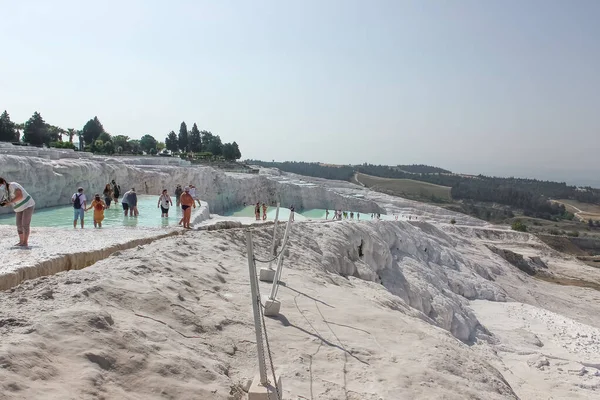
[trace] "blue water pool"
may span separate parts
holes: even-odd
[[[120,203],[116,205],[113,203],[109,209],[105,210],[104,215],[103,227],[119,226],[134,227],[161,227],[178,226],[178,223],[182,216],[182,211],[174,205],[170,210],[168,218],[161,218],[161,210],[157,208],[158,196],[138,195],[138,203],[139,217],[125,217]],[[69,205],[41,209],[35,211],[31,225],[33,227],[72,227],[73,221],[73,207]],[[0,216],[0,225],[15,225],[15,213]],[[93,209],[85,213],[85,226],[93,228]]]
[[[309,209],[307,210],[296,210],[294,220],[326,220],[326,209]],[[229,212],[225,215],[240,217],[254,217],[254,206],[245,206],[247,207],[242,207]],[[279,220],[288,220],[290,212],[288,208],[281,207],[279,213]],[[274,220],[276,213],[276,206],[268,207],[267,214],[267,220]],[[360,214],[360,220],[371,220],[371,213],[367,214]],[[381,214],[381,219],[389,220],[393,220],[395,217]],[[334,210],[329,210],[329,215],[328,219],[332,219],[334,214]],[[358,213],[354,212],[354,219],[358,219]],[[261,209],[261,219],[262,217],[262,207]]]

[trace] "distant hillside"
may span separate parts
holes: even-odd
[[[358,183],[373,190],[397,196],[413,198],[420,200],[431,201],[437,203],[451,201],[451,188],[411,179],[405,179],[383,178],[357,173],[355,179]]]
[[[350,181],[354,174],[354,168],[350,166],[335,166],[318,163],[296,162],[268,162],[257,160],[246,160],[245,162],[250,165],[257,165],[269,168],[277,168],[285,172],[314,177],[337,180]]]
[[[408,173],[421,174],[441,173],[446,174],[451,174],[452,172],[448,170],[437,167],[427,165],[419,164],[415,164],[411,165],[398,165],[396,168],[400,171]]]
[[[422,165],[412,166],[392,166],[366,164],[350,166],[300,162],[267,162],[248,159],[247,163],[268,167],[274,167],[286,172],[290,172],[302,175],[330,179],[352,181],[355,173],[360,173],[374,177],[394,179],[405,179],[419,181],[451,188],[450,197],[455,200],[460,200],[470,202],[480,202],[508,206],[516,210],[522,210],[524,215],[539,218],[555,220],[563,218],[572,218],[573,214],[568,212],[563,204],[548,201],[552,199],[566,199],[575,200],[583,203],[600,204],[600,190],[588,187],[582,188],[570,186],[563,182],[544,181],[533,179],[490,177],[482,175],[470,176],[455,174],[440,168]],[[404,170],[419,171],[424,172],[408,172]],[[436,199],[443,197],[435,194]]]

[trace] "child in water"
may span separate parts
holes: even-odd
[[[99,193],[95,193],[94,199],[91,203],[90,207],[89,207],[84,211],[89,211],[90,209],[94,209],[94,213],[93,218],[95,228],[102,228],[102,222],[104,218],[104,209],[107,207],[105,202],[101,198]]]

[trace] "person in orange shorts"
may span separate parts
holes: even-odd
[[[90,209],[94,209],[94,213],[93,218],[95,228],[102,228],[102,222],[104,218],[104,211],[107,206],[105,202],[101,198],[99,193],[95,193],[94,199],[91,203],[90,207],[89,207],[84,211],[89,211]]]

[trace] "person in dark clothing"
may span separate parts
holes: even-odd
[[[177,207],[180,207],[181,202],[180,201],[181,196],[183,192],[183,190],[180,184],[178,184],[175,190],[176,204]]]
[[[114,201],[116,205],[118,203],[118,199],[120,195],[120,185],[116,184],[115,180],[113,179],[111,182],[113,189],[112,189]]]

